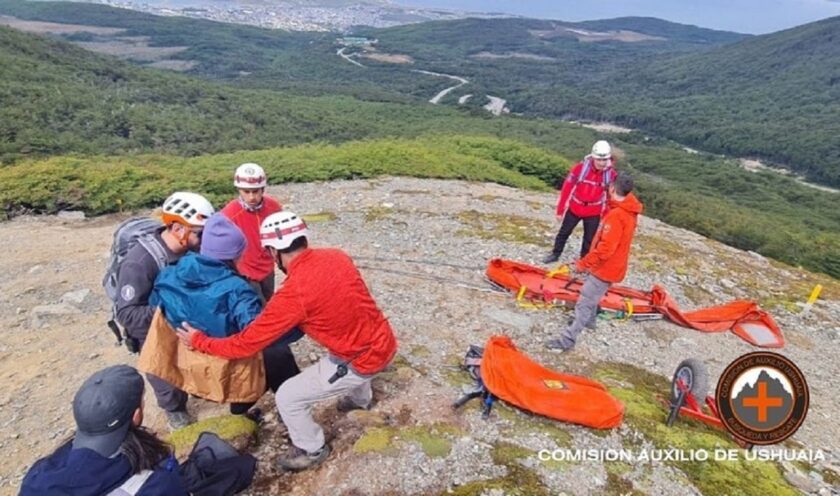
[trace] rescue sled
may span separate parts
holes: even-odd
[[[599,303],[600,309],[610,312],[619,312],[626,316],[635,316],[639,321],[661,315],[679,325],[704,332],[721,332],[729,330],[754,346],[768,348],[780,348],[784,346],[784,339],[781,331],[770,314],[760,308],[756,302],[738,300],[722,305],[683,313],[675,302],[662,287],[656,285],[648,292],[613,284]],[[544,305],[564,304],[571,307],[578,300],[583,282],[557,270],[551,271],[519,262],[502,259],[492,259],[488,264],[486,276],[493,283],[516,294],[517,298],[540,302]]]
[[[726,430],[721,419],[714,399],[711,395],[707,395],[708,387],[708,373],[706,367],[701,361],[691,358],[683,361],[679,364],[672,379],[670,395],[670,399],[662,401],[670,410],[665,424],[671,428],[680,416],[688,417],[720,430]],[[749,449],[753,446],[733,436],[734,441],[743,448]]]
[[[472,345],[465,358],[464,367],[476,381],[476,388],[453,404],[453,408],[458,408],[473,398],[483,398],[483,417],[487,419],[494,401],[498,398],[524,410],[551,418],[599,429],[611,429],[621,424],[624,414],[624,405],[607,391],[603,384],[585,377],[557,372],[539,365],[517,349],[509,337],[492,335],[483,349]]]

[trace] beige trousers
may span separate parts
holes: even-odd
[[[347,374],[331,384],[327,381],[337,372],[337,366],[341,363],[338,359],[329,356],[323,358],[283,383],[277,391],[275,397],[278,411],[287,429],[292,442],[296,446],[311,453],[321,448],[325,443],[324,431],[312,418],[312,408],[314,404],[324,400],[341,396],[346,396],[358,406],[367,406],[371,402],[372,396],[371,381],[374,375],[361,375],[354,372],[352,368],[348,368]]]

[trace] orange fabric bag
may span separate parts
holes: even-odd
[[[551,418],[600,429],[609,429],[621,424],[624,413],[624,405],[609,393],[603,385],[588,378],[555,372],[538,364],[519,351],[507,336],[493,336],[487,342],[481,362],[480,370],[483,383],[492,394],[522,409]]]
[[[247,358],[230,360],[188,349],[179,341],[176,334],[163,315],[159,308],[155,314],[137,364],[138,369],[146,373],[151,373],[183,391],[208,400],[221,403],[250,402],[258,400],[266,391],[266,379],[262,352]]]

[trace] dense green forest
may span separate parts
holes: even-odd
[[[568,36],[555,39],[551,44],[535,39],[530,27],[516,24],[527,21],[477,20],[421,24],[368,32],[380,39],[380,49],[407,53],[436,70],[461,75],[479,83],[482,89],[507,99],[514,112],[568,119],[606,120],[660,135],[702,150],[764,159],[786,166],[816,182],[840,186],[840,16],[777,33],[749,38],[702,50],[692,49],[682,38],[667,44],[659,41],[632,43],[610,42],[584,43]],[[504,53],[521,52],[553,58],[549,61],[514,58],[477,59],[473,56],[481,52]],[[624,27],[657,36],[670,36],[665,29],[653,30],[640,20]],[[596,29],[616,29],[612,20],[590,24]],[[474,88],[463,87],[462,93],[474,92]],[[716,44],[725,40],[711,37]]]
[[[414,60],[412,67],[465,76],[471,83],[448,95],[446,103],[454,104],[461,95],[487,93],[504,97],[513,112],[563,119],[606,120],[663,136],[700,150],[757,158],[783,165],[822,184],[840,186],[840,45],[835,38],[840,30],[840,18],[833,18],[773,34],[753,37],[677,24],[650,18],[622,18],[574,23],[522,19],[464,20],[415,24],[386,29],[360,29],[358,33],[379,39],[379,52],[409,54]],[[353,66],[337,57],[334,33],[292,33],[192,19],[154,16],[100,5],[0,0],[0,13],[31,19],[125,28],[127,36],[148,36],[156,46],[186,46],[190,48],[173,57],[197,62],[191,73],[251,88],[283,89],[302,95],[345,95],[372,101],[402,102],[429,98],[449,84],[448,80],[411,72],[408,67],[365,59],[366,69]],[[603,31],[627,30],[657,38],[639,42],[582,42],[564,28]],[[478,110],[484,103],[483,98],[473,98],[467,106]],[[98,37],[82,34],[69,38],[88,41]],[[522,58],[514,55],[535,55],[541,59]],[[481,54],[504,55],[491,59]]]
[[[227,192],[228,175],[235,164],[249,159],[264,163],[276,178],[288,181],[361,177],[395,174],[487,180],[543,190],[563,178],[570,162],[581,158],[599,135],[593,131],[555,121],[514,117],[491,118],[486,112],[410,103],[372,102],[339,96],[307,97],[282,92],[237,88],[161,71],[145,69],[87,52],[60,41],[0,28],[0,139],[4,155],[15,161],[0,167],[0,204],[6,216],[28,211],[51,212],[64,208],[79,208],[95,213],[155,205],[174,188],[189,188],[214,193]],[[610,139],[627,154],[619,166],[635,172],[647,214],[736,246],[840,277],[840,221],[835,195],[814,190],[772,173],[749,173],[714,155],[687,153],[674,143],[633,133]]]

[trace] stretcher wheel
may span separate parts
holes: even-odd
[[[700,361],[696,359],[688,359],[681,362],[676,369],[672,380],[671,393],[671,400],[672,404],[676,402],[679,396],[680,389],[677,384],[680,379],[695,399],[702,404],[706,397],[708,389],[708,373],[704,364]]]

